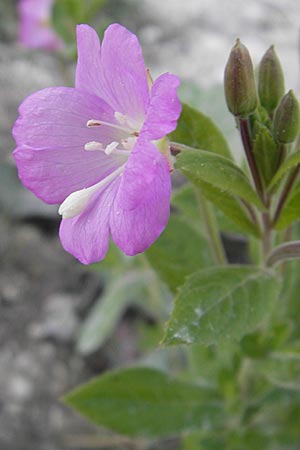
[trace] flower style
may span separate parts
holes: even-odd
[[[169,216],[171,187],[169,151],[168,141],[165,136],[175,129],[181,108],[177,95],[179,80],[176,76],[166,73],[158,77],[153,83],[145,66],[140,46],[136,36],[120,25],[114,24],[107,28],[101,47],[96,32],[88,25],[78,25],[77,30],[78,58],[75,88],[53,87],[39,91],[25,99],[19,109],[20,115],[15,124],[13,132],[17,145],[14,155],[20,178],[25,186],[41,199],[50,204],[61,203],[59,212],[63,217],[60,228],[60,237],[63,247],[82,262],[87,264],[102,260],[107,253],[110,236],[126,255],[134,255],[147,249],[165,228]]]
[[[62,42],[58,36],[50,26],[51,12],[53,4],[53,0],[20,0],[18,4],[19,20],[19,40],[24,47],[35,48],[42,48],[48,50],[53,50],[61,48],[63,46]]]

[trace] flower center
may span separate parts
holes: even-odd
[[[115,112],[114,116],[119,123],[112,123],[96,119],[92,119],[88,120],[86,125],[88,128],[99,127],[103,126],[111,128],[126,134],[129,137],[119,140],[115,140],[111,142],[105,146],[100,142],[96,141],[91,141],[86,143],[84,147],[85,151],[103,151],[107,155],[116,154],[128,157],[136,142],[137,138],[139,135],[139,131],[135,131],[141,129],[142,123],[141,124],[135,121],[119,112]]]

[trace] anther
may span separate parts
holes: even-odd
[[[102,125],[102,124],[99,120],[91,119],[92,120],[88,120],[86,124],[87,127],[91,127],[98,126]]]
[[[108,145],[106,146],[105,151],[104,149],[105,154],[109,155],[114,152],[114,150],[118,147],[119,143],[115,141],[112,142]]]
[[[92,141],[90,142],[89,142],[84,145],[84,149],[87,151],[92,151],[103,150],[103,146],[100,142]]]

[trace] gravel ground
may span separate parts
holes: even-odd
[[[22,49],[16,43],[16,18],[14,10],[15,1],[0,0],[0,239],[0,450],[52,450],[100,448],[131,448],[125,442],[104,447],[94,429],[61,405],[57,399],[72,386],[109,367],[120,364],[136,356],[134,328],[130,320],[124,319],[112,340],[100,352],[85,359],[75,352],[74,340],[82,319],[102,290],[102,280],[100,275],[87,270],[63,251],[57,237],[58,220],[55,207],[46,206],[22,188],[17,179],[11,156],[14,145],[10,131],[17,114],[17,107],[24,97],[35,90],[51,85],[66,85],[66,79],[72,72],[72,67],[65,67],[54,55]],[[138,33],[142,42],[146,60],[154,75],[168,70],[199,87],[209,89],[222,82],[224,66],[231,48],[237,35],[246,44],[257,62],[271,43],[275,44],[285,70],[288,87],[299,89],[298,39],[300,18],[300,3],[296,0],[249,1],[187,0],[165,0],[115,1],[114,18]],[[125,337],[130,344],[128,352],[122,345]]]

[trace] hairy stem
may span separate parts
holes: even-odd
[[[250,171],[256,188],[257,192],[263,201],[263,188],[261,180],[258,169],[253,152],[251,138],[249,128],[249,124],[247,119],[240,119],[239,124],[241,137],[245,151],[246,156]]]
[[[272,248],[272,230],[270,214],[270,206],[271,200],[269,196],[266,196],[265,203],[267,210],[267,211],[262,213],[263,234],[262,243],[262,254],[264,261],[265,261]]]

